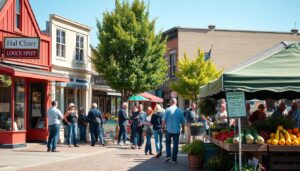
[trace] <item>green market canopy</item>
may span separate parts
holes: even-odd
[[[295,43],[281,42],[275,46],[240,64],[240,65],[229,71],[225,71],[220,78],[200,88],[200,97],[210,96],[214,98],[225,98],[225,91],[244,91],[247,99],[264,99],[269,98],[276,99],[280,99],[284,98],[289,99],[293,99],[300,98],[300,43]]]

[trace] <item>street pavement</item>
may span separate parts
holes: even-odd
[[[46,152],[46,144],[28,144],[28,147],[16,149],[0,149],[0,171],[12,171],[16,170],[21,171],[51,171],[55,170],[74,171],[81,171],[86,170],[91,171],[95,170],[100,171],[141,171],[139,170],[148,171],[165,171],[169,170],[176,171],[185,171],[189,170],[187,156],[183,154],[179,154],[177,164],[168,164],[164,163],[165,155],[158,159],[153,156],[145,156],[143,148],[134,150],[129,147],[131,146],[125,146],[109,145],[105,147],[99,146],[92,147],[87,144],[81,144],[79,148],[74,147],[70,148],[66,145],[58,145],[57,149],[61,152]],[[154,142],[153,144],[152,143],[154,149]]]

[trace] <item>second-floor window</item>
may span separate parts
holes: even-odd
[[[83,49],[84,45],[84,37],[79,35],[76,35],[76,61],[83,61],[84,59],[84,47]]]
[[[15,9],[16,7],[15,12],[15,27],[19,30],[21,30],[21,0],[16,0],[15,3]]]
[[[61,57],[65,58],[65,38],[66,34],[65,36],[65,31],[58,29],[56,31],[56,55],[57,57]]]
[[[176,66],[177,62],[176,57],[176,53],[171,53],[169,59],[169,77],[171,78],[175,78]]]

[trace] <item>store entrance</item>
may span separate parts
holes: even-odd
[[[44,83],[35,83],[35,82],[29,84],[29,97],[27,121],[27,126],[28,124],[27,131],[27,140],[31,141],[35,141],[44,140],[46,136],[46,107],[47,107],[45,102],[46,88],[46,84]]]

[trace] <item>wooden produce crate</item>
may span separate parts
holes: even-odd
[[[280,145],[268,145],[268,151],[273,152],[300,152],[300,146],[296,146]],[[299,169],[300,171],[300,168]]]
[[[262,152],[266,152],[268,149],[266,144],[261,144],[263,145],[257,144],[242,144],[242,151],[245,152],[257,152],[255,151]],[[211,138],[212,143],[213,143],[225,150],[231,152],[238,151],[238,144],[228,144],[223,142],[223,141],[215,139],[216,138]]]
[[[298,152],[269,152],[270,162],[270,170],[273,171],[299,171],[300,169],[300,153]]]

